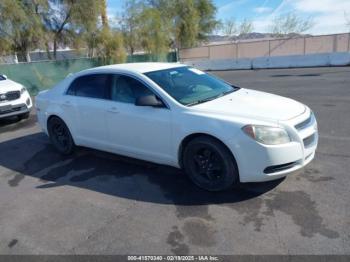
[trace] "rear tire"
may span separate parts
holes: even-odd
[[[61,154],[68,155],[72,154],[75,148],[75,145],[73,139],[69,130],[67,126],[64,122],[64,121],[57,117],[51,117],[53,118],[49,119],[48,126],[48,131],[50,140],[53,145],[57,151],[61,153]]]
[[[219,141],[213,138],[205,136],[201,136],[193,139],[189,142],[184,150],[183,157],[183,164],[185,172],[186,172],[191,180],[198,186],[203,189],[210,191],[222,191],[231,187],[239,181],[239,176],[236,162],[230,151]]]

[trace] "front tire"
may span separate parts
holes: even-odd
[[[75,148],[75,145],[73,139],[69,130],[67,126],[64,122],[64,121],[57,117],[51,117],[53,118],[49,119],[48,126],[48,131],[50,140],[53,145],[57,151],[58,151],[62,154],[67,155],[72,154]]]
[[[239,181],[239,176],[236,162],[230,151],[219,141],[213,138],[205,136],[201,136],[193,139],[189,142],[184,150],[183,157],[183,162],[184,170],[195,184],[201,188],[210,191],[222,191],[231,187]]]

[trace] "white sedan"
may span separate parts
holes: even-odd
[[[32,102],[30,96],[28,92],[24,86],[7,78],[7,75],[0,75],[0,119],[9,117],[16,116],[20,119],[25,119],[29,117],[30,111],[32,107]]]
[[[227,83],[211,75],[186,65],[165,63],[137,63],[104,66],[83,71],[69,76],[50,90],[41,92],[36,99],[37,116],[42,129],[48,134],[52,143],[58,151],[64,154],[70,154],[76,146],[84,146],[157,163],[183,168],[195,184],[202,188],[212,191],[224,190],[239,182],[256,182],[272,180],[282,177],[308,164],[314,157],[318,139],[317,124],[313,113],[308,107],[294,100],[271,94],[237,87]]]

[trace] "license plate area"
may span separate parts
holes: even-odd
[[[3,106],[0,106],[0,112],[4,112],[9,111],[13,108],[12,107],[11,105],[7,105]]]

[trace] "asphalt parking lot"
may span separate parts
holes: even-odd
[[[169,167],[156,165],[88,149],[81,149],[70,157],[63,157],[55,152],[45,135],[41,133],[33,113],[28,121],[0,120],[0,254],[221,254],[350,254],[350,88],[350,67],[327,68],[212,72],[239,86],[266,91],[296,99],[310,106],[314,111],[319,123],[320,141],[315,160],[303,170],[278,181],[259,184],[242,184],[229,191],[221,193],[209,193],[196,188],[181,171]]]

